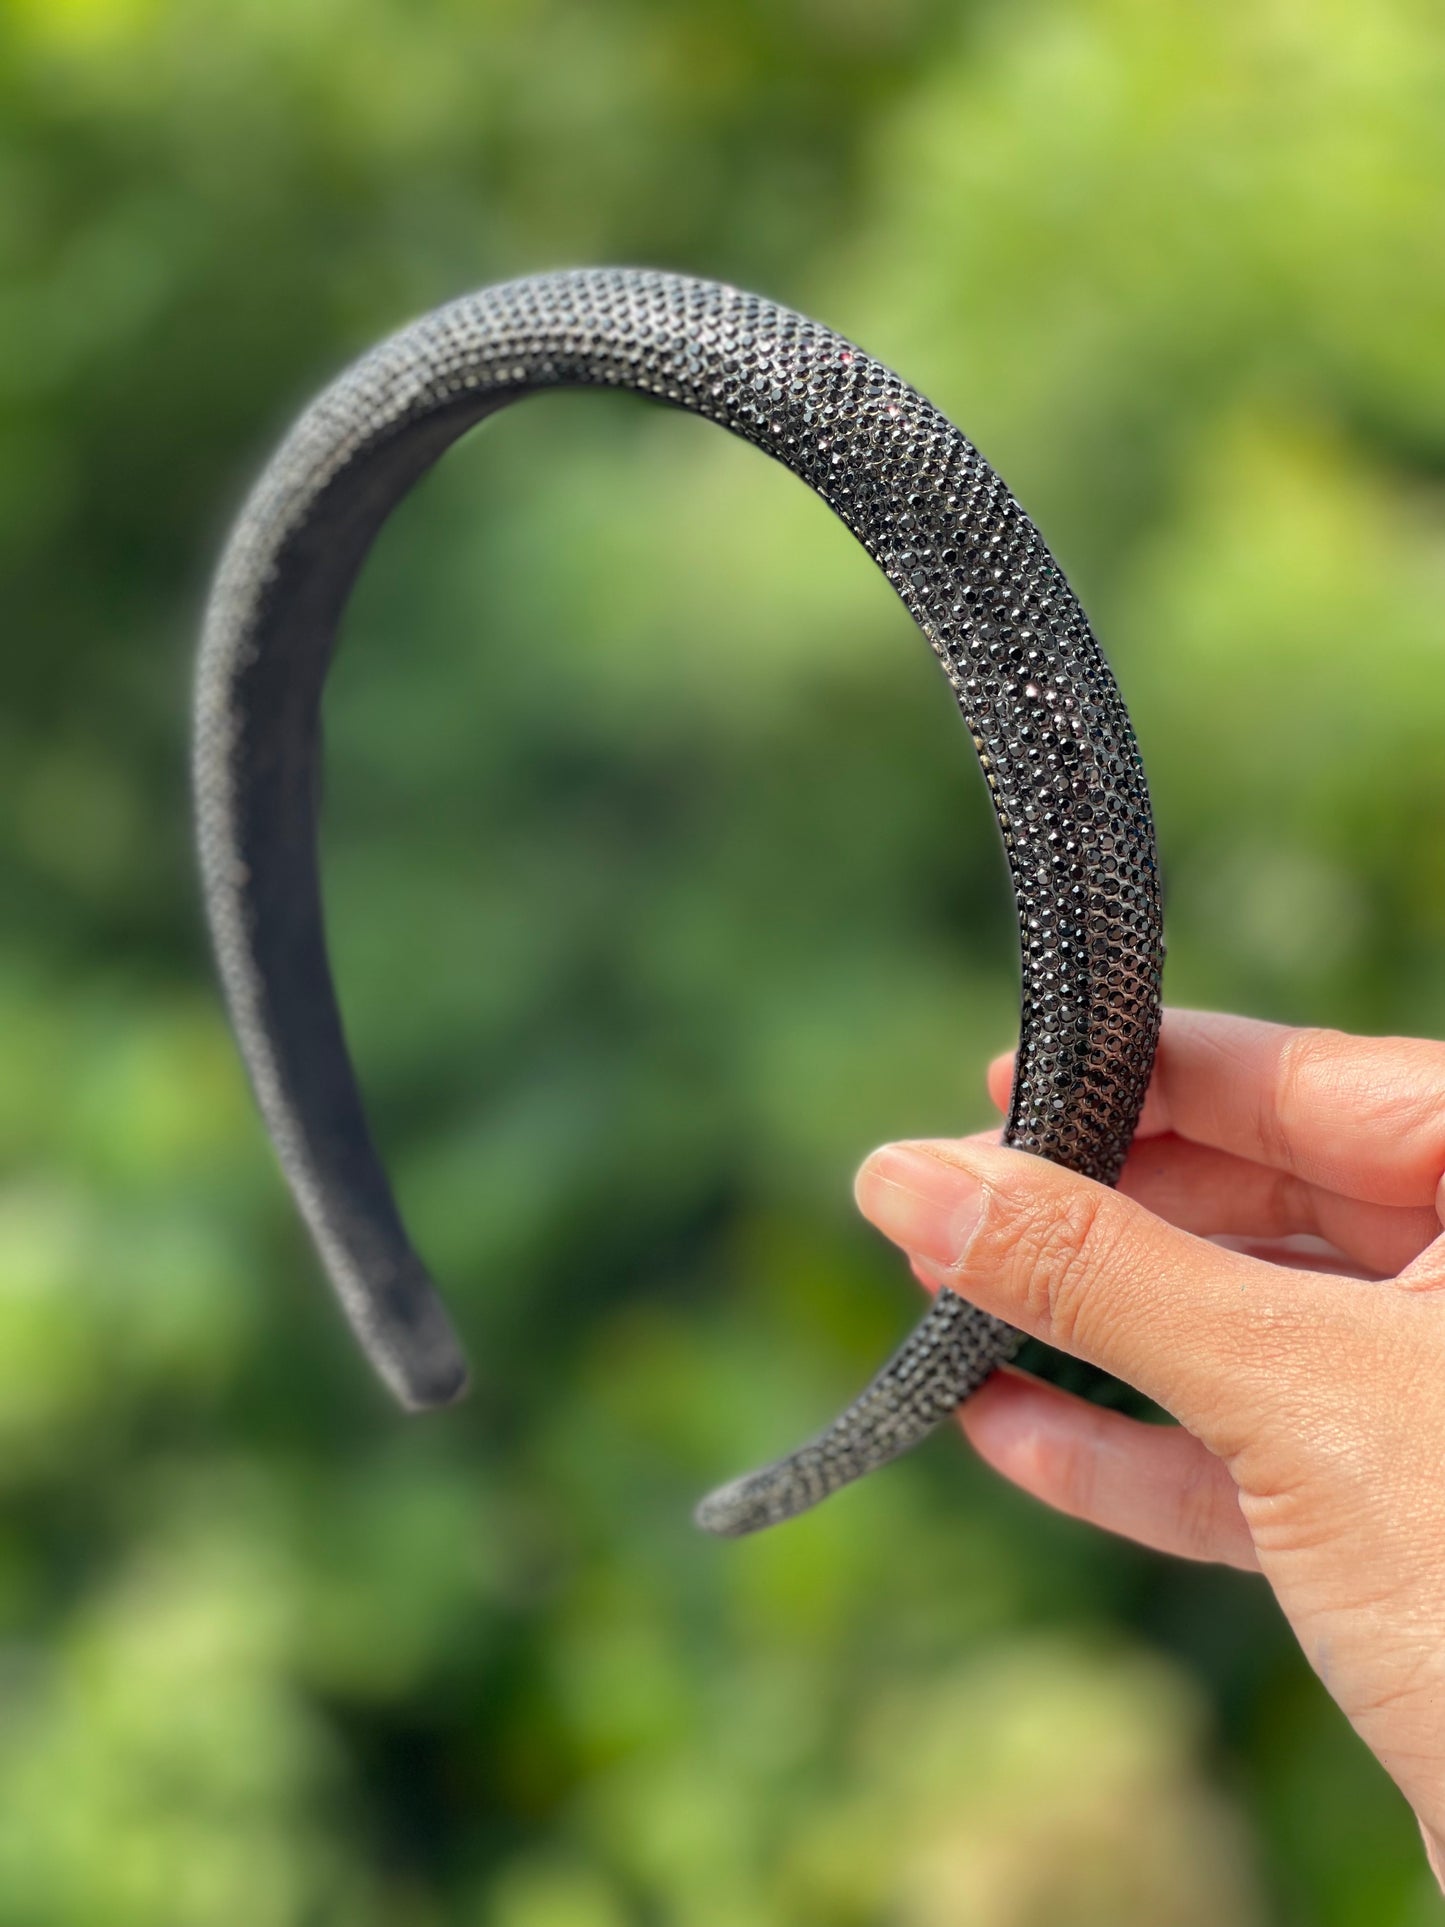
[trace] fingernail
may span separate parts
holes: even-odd
[[[960,1257],[978,1220],[982,1195],[977,1180],[958,1164],[921,1145],[893,1144],[874,1152],[861,1167],[854,1191],[860,1210],[885,1235],[908,1252],[939,1264],[951,1265]]]

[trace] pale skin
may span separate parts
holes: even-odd
[[[1292,1029],[1231,1016],[1169,1010],[1142,1121],[1117,1192],[998,1143],[996,1135],[885,1146],[864,1163],[855,1186],[860,1209],[907,1254],[925,1286],[945,1285],[1025,1331],[1125,1378],[1172,1413],[1180,1427],[1157,1427],[1093,1406],[1016,1372],[1000,1372],[960,1410],[960,1424],[977,1453],[1000,1473],[1048,1505],[1164,1552],[1259,1571],[1270,1585],[1316,1673],[1416,1811],[1438,1877],[1445,1866],[1445,1076],[1445,1043]],[[987,1073],[993,1102],[1006,1105],[1013,1061],[1005,1055]]]

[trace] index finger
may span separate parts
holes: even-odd
[[[1166,1013],[1139,1134],[1170,1132],[1292,1174],[1342,1195],[1389,1205],[1434,1206],[1445,1167],[1445,1044],[1398,1037],[1356,1037],[1327,1029],[1300,1029],[1226,1014],[1169,1009]],[[997,1098],[1012,1069],[1011,1056],[990,1066],[990,1089]]]

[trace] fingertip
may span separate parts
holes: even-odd
[[[1053,1509],[1100,1523],[1094,1515],[1093,1501],[1098,1445],[1089,1408],[1026,1374],[1015,1371],[999,1371],[959,1409],[959,1427],[978,1458],[1000,1477]]]
[[[869,1201],[875,1186],[884,1180],[891,1160],[900,1147],[891,1141],[874,1146],[859,1162],[852,1181],[852,1192],[854,1204],[866,1218],[870,1216]]]
[[[859,1163],[854,1173],[852,1183],[852,1197],[855,1205],[861,1212],[872,1161],[877,1154],[876,1146]]]
[[[1059,1402],[1058,1395],[1037,1380],[1019,1371],[1000,1369],[959,1408],[958,1423],[972,1446],[988,1464],[1018,1482],[1034,1483],[1026,1474],[1037,1471],[1037,1462],[1048,1437],[1056,1433],[1071,1415],[1051,1409]]]
[[[1007,1110],[1011,1094],[1016,1056],[1016,1052],[1011,1050],[1000,1054],[991,1060],[986,1071],[986,1083],[989,1096],[996,1108],[1002,1112]]]

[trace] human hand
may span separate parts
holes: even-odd
[[[855,1186],[860,1209],[911,1257],[916,1274],[1127,1380],[1174,1414],[1180,1428],[1153,1426],[1088,1404],[1016,1372],[1000,1372],[960,1409],[960,1424],[982,1458],[1045,1503],[1161,1550],[1262,1571],[1321,1680],[1415,1808],[1438,1876],[1445,1867],[1445,1162],[1445,1044],[1295,1029],[1223,1015],[1168,1011],[1144,1114],[1117,1192],[986,1136],[883,1147],[864,1163]],[[993,1101],[1006,1104],[1013,1060],[1003,1056],[988,1071]]]

